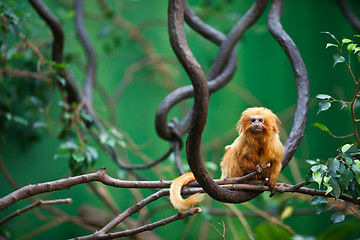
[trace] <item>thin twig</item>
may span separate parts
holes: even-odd
[[[37,207],[44,205],[64,204],[70,204],[72,203],[72,199],[70,198],[65,198],[67,199],[49,200],[45,201],[43,200],[39,200],[21,209],[20,209],[4,218],[1,220],[0,221],[0,226],[2,225],[9,220],[17,216],[21,215],[21,214],[34,208]]]

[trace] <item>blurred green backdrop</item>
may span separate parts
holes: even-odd
[[[166,62],[166,69],[161,73],[152,63],[142,66],[136,65],[144,59],[144,51],[126,32],[104,17],[96,1],[85,1],[87,31],[95,48],[97,59],[97,87],[94,106],[99,117],[113,121],[116,126],[130,136],[143,152],[152,159],[156,159],[167,150],[168,144],[157,136],[154,126],[155,112],[162,99],[174,88],[191,84],[170,47],[167,30],[167,0],[122,0],[108,2],[114,12],[138,28],[155,49],[156,54]],[[286,0],[281,20],[284,28],[293,39],[300,51],[308,71],[311,97],[307,130],[304,139],[290,164],[278,180],[294,183],[304,180],[309,167],[305,160],[319,158],[326,159],[337,154],[336,149],[346,140],[335,139],[311,125],[316,122],[324,123],[335,135],[345,135],[352,132],[350,111],[340,111],[336,103],[329,111],[318,114],[318,102],[313,98],[321,92],[347,101],[352,97],[354,84],[345,66],[333,67],[333,49],[325,49],[326,43],[333,41],[329,36],[320,32],[328,31],[340,38],[350,38],[359,33],[349,24],[333,0],[310,0],[294,1]],[[269,7],[255,25],[247,31],[236,47],[238,55],[238,68],[232,81],[224,88],[211,96],[208,120],[203,139],[203,158],[218,165],[225,145],[231,143],[236,136],[235,125],[242,111],[249,106],[262,105],[273,110],[283,122],[281,137],[284,143],[291,128],[296,98],[295,82],[290,64],[278,44],[268,32],[266,18]],[[21,143],[21,131],[3,133],[0,149],[1,157],[8,171],[20,186],[59,179],[71,175],[67,159],[53,159],[61,142],[47,131],[41,131],[38,140],[26,145]],[[69,223],[64,219],[52,218],[51,214],[43,210],[33,210],[8,222],[2,230],[11,232],[11,239],[32,239],[63,239],[90,233]],[[223,231],[218,222],[224,221],[226,226],[226,239],[247,239],[244,227],[237,218],[213,216],[205,213],[155,229],[155,234],[165,239],[220,239],[221,237],[208,222]],[[189,4],[204,21],[226,34],[251,5],[253,1],[188,0]],[[65,53],[69,68],[77,79],[84,80],[85,55],[77,40],[74,25],[74,12],[71,6],[73,1],[54,1],[46,0],[46,4],[62,22],[66,34]],[[85,184],[67,190],[40,195],[41,199],[73,198],[73,205],[56,206],[71,216],[77,215],[80,207],[86,204],[109,211]],[[318,236],[327,230],[339,226],[330,225],[330,214],[315,215],[309,214],[289,217],[284,222],[293,228],[297,234],[307,236]],[[37,42],[49,36],[49,30],[26,1],[16,1],[14,5],[6,1],[13,9],[24,12],[23,18],[26,22],[21,29]],[[187,26],[186,31],[190,47],[205,71],[209,70],[218,48],[201,37]],[[269,200],[266,193],[250,202],[264,211],[272,211],[288,204],[300,209],[312,209],[307,198],[294,198],[290,193]],[[108,188],[118,206],[122,211],[137,201],[129,190]],[[152,222],[176,213],[164,199],[149,205]],[[92,170],[106,167],[109,175],[122,178],[125,174],[98,148],[100,156]],[[246,218],[259,239],[273,239],[270,233],[263,237],[269,223],[266,219],[259,217]],[[105,96],[114,94],[118,85],[125,81],[129,70],[132,75],[128,85],[122,89],[114,106],[116,114],[110,115]],[[171,159],[157,166],[165,179],[172,179],[177,176]],[[182,119],[192,101],[188,100],[172,111],[171,115]],[[1,197],[14,190],[0,173]],[[25,199],[0,213],[0,218],[28,204]],[[51,118],[57,119],[59,114],[58,100],[52,100]],[[132,163],[144,163],[135,153],[123,154]],[[348,2],[355,13],[359,13],[360,1],[353,0]],[[153,171],[145,170],[140,172],[152,180],[159,180]],[[208,200],[203,206],[223,208],[223,204]],[[343,225],[350,226],[356,219],[349,216]],[[211,169],[213,177],[220,178],[220,169]],[[355,63],[353,71],[359,76],[359,65]],[[351,236],[346,239],[353,239],[360,236],[359,231]],[[38,229],[47,229],[39,235],[33,237]],[[250,212],[247,207],[237,206],[243,211]],[[186,165],[185,154],[182,150],[182,161]],[[152,192],[144,190],[142,196],[147,196]],[[4,94],[7,89],[2,88],[0,94]],[[43,220],[51,218],[50,223]],[[55,99],[59,98],[58,94],[54,94]]]

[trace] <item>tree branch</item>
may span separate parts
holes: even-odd
[[[69,177],[65,179],[61,179],[54,181],[47,182],[43,183],[31,184],[18,189],[6,196],[0,199],[0,211],[19,201],[38,194],[55,191],[69,189],[74,186],[80,184],[96,181],[100,182],[106,185],[121,188],[167,188],[171,186],[172,181],[166,181],[162,180],[158,181],[128,181],[116,179],[109,176],[106,172],[106,168],[102,168],[96,172],[73,177]],[[250,178],[256,174],[255,170],[254,172],[242,177],[229,179],[222,179],[214,181],[219,184],[232,184],[240,182],[246,180]],[[198,187],[200,185],[196,182],[188,183],[188,186],[194,186]],[[265,170],[268,166],[268,165],[262,166]]]
[[[258,195],[258,193],[229,191],[220,187],[215,183],[208,173],[201,159],[200,152],[200,148],[202,132],[206,123],[209,96],[207,83],[204,73],[188,47],[185,36],[183,27],[184,9],[184,0],[169,0],[168,20],[170,41],[173,49],[179,60],[188,74],[194,88],[194,106],[191,124],[186,146],[187,158],[189,165],[197,180],[206,192],[213,198],[219,201],[225,202],[236,203],[246,201]],[[266,7],[267,1],[261,0],[257,0],[244,17],[247,21],[253,22],[254,18],[258,18]]]
[[[338,6],[339,4],[340,9],[349,22],[350,22],[357,31],[360,31],[360,20],[351,10],[347,4],[345,0],[337,0]]]
[[[93,239],[112,239],[116,238],[129,236],[142,232],[146,231],[150,231],[158,227],[166,225],[177,220],[180,220],[188,216],[201,212],[201,208],[193,208],[182,212],[178,212],[177,214],[172,216],[153,223],[149,224],[133,229],[114,233],[104,234],[98,234],[97,232],[91,235],[81,237],[73,238],[78,240]]]
[[[63,30],[59,21],[58,20],[41,0],[28,0],[40,16],[46,23],[50,28],[54,38],[52,45],[52,60],[57,63],[63,63],[63,55],[64,39],[64,35]],[[67,99],[69,103],[73,103],[73,102],[77,103],[80,101],[80,97],[76,88],[70,78],[69,75],[65,69],[62,68],[58,70],[60,76],[64,78],[66,82],[65,86],[58,82],[58,87],[65,89],[68,95]]]
[[[39,79],[45,82],[50,83],[51,83],[51,78],[49,78],[46,74],[34,72],[27,71],[16,69],[9,69],[5,68],[7,69],[0,69],[0,76],[5,76],[23,78],[32,78]]]
[[[89,104],[90,109],[93,101],[93,90],[95,82],[96,62],[95,53],[92,45],[91,44],[90,40],[87,35],[86,30],[84,26],[83,7],[83,0],[75,0],[75,22],[77,34],[84,49],[87,57],[87,61],[85,81],[83,89],[83,92],[86,104]]]
[[[46,192],[68,189],[75,185],[97,181],[110,186],[121,188],[169,188],[172,181],[125,181],[113,178],[107,175],[105,169],[103,167],[97,172],[50,182],[40,183],[23,187],[0,199],[0,211],[14,203],[22,199],[35,195]],[[169,189],[163,189],[142,200],[135,205],[127,209],[116,217],[99,231],[91,235],[85,237],[84,239],[107,239],[122,236],[126,236],[140,232],[150,230],[156,227],[162,226],[176,220],[181,219],[184,213],[150,224],[134,229],[121,232],[108,234],[113,228],[135,213],[139,211],[148,204],[162,197],[169,195]],[[250,181],[254,184],[246,183],[247,184],[240,183],[256,174],[255,171],[250,174],[239,178],[214,180],[216,184],[222,184],[221,189],[231,189],[233,193],[236,190],[245,190],[255,192],[272,191],[269,187],[264,185],[263,181]],[[333,198],[330,194],[326,194],[326,191],[317,190],[304,187],[305,181],[295,185],[281,183],[277,183],[278,187],[276,191],[280,193],[291,192],[314,196],[321,196]],[[204,192],[203,188],[187,188],[182,190],[182,195],[187,195]],[[342,193],[339,198],[345,201],[360,205],[360,198],[355,199]],[[199,186],[198,182],[192,182],[187,185],[190,187]],[[186,216],[192,212],[193,214],[198,212],[187,211],[185,214]]]
[[[309,82],[306,68],[299,51],[294,42],[284,30],[280,22],[280,17],[283,6],[283,0],[273,0],[268,17],[268,28],[273,36],[283,49],[287,56],[292,66],[296,82],[297,90],[297,102],[292,129],[286,142],[284,145],[284,154],[282,160],[282,169],[285,168],[293,156],[305,133],[308,112],[309,100]]]
[[[2,225],[9,220],[15,217],[16,216],[18,216],[27,211],[39,206],[45,205],[62,204],[70,204],[72,203],[72,199],[68,198],[67,199],[49,200],[45,201],[43,200],[39,200],[21,209],[20,209],[4,218],[1,220],[0,221],[0,226]]]

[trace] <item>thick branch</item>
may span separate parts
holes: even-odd
[[[167,188],[171,186],[172,181],[166,181],[162,180],[158,181],[129,181],[121,180],[113,178],[107,174],[105,168],[101,168],[100,170],[94,173],[87,174],[54,181],[47,182],[43,183],[39,183],[22,187],[6,196],[0,199],[0,211],[19,201],[35,195],[47,192],[62,190],[68,189],[75,185],[97,181],[102,183],[106,185],[121,188]],[[254,172],[242,177],[229,179],[225,179],[215,180],[216,184],[234,184],[246,180],[250,178],[256,174],[255,170]],[[188,183],[188,186],[194,187],[198,187],[200,185],[196,182]],[[269,166],[266,165],[262,167],[265,169]]]
[[[242,36],[246,29],[252,25],[263,11],[267,1],[258,1],[238,22],[227,37],[222,33],[211,27],[205,23],[193,13],[188,4],[185,4],[185,13],[184,17],[189,26],[206,38],[218,45],[220,45],[220,49],[213,64],[210,72],[207,77],[209,92],[212,94],[227,84],[232,78],[235,73],[237,65],[237,56],[234,47],[237,42]],[[159,136],[166,140],[171,140],[173,137],[171,131],[167,125],[167,116],[169,112],[174,105],[187,98],[193,97],[194,94],[192,85],[176,89],[167,96],[161,103],[156,114],[156,129]],[[183,136],[189,131],[192,115],[192,111],[189,112],[178,127],[179,133]],[[259,7],[260,3],[265,5]],[[258,12],[257,8],[261,9]],[[225,64],[218,64],[222,62]]]
[[[52,46],[52,60],[57,63],[62,63],[63,61],[64,36],[63,30],[61,25],[58,20],[41,0],[29,0],[29,1],[40,16],[46,23],[50,28],[54,38]],[[80,98],[76,88],[70,79],[69,75],[65,69],[59,69],[60,76],[64,78],[66,82],[65,86],[58,82],[58,86],[65,89],[68,95],[67,99],[69,103],[75,102],[79,102]]]
[[[284,146],[285,152],[282,161],[282,169],[284,169],[293,156],[304,135],[306,126],[309,102],[309,82],[306,68],[299,51],[294,42],[284,30],[280,22],[280,17],[283,6],[283,0],[273,0],[268,17],[268,26],[271,33],[283,49],[287,56],[292,66],[296,82],[297,90],[297,102],[293,125],[289,136]]]
[[[188,163],[197,180],[206,192],[213,198],[220,201],[235,203],[246,201],[259,194],[256,193],[240,192],[227,190],[220,187],[215,183],[208,173],[201,159],[200,152],[201,137],[206,121],[208,106],[208,91],[206,79],[202,70],[188,47],[184,33],[183,25],[184,9],[184,0],[171,0],[169,3],[169,20],[168,18],[170,41],[173,49],[189,76],[194,88],[194,107],[191,125],[187,140],[186,149]],[[255,12],[251,14],[247,13],[248,21],[254,17],[259,17],[264,9],[267,2],[263,0],[259,0],[254,3],[254,7],[250,9]]]

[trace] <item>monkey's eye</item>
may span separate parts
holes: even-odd
[[[253,118],[252,117],[250,121],[252,122],[250,123],[253,123],[255,122],[255,119]]]
[[[263,118],[260,118],[259,121],[260,122],[262,123],[264,121]]]

